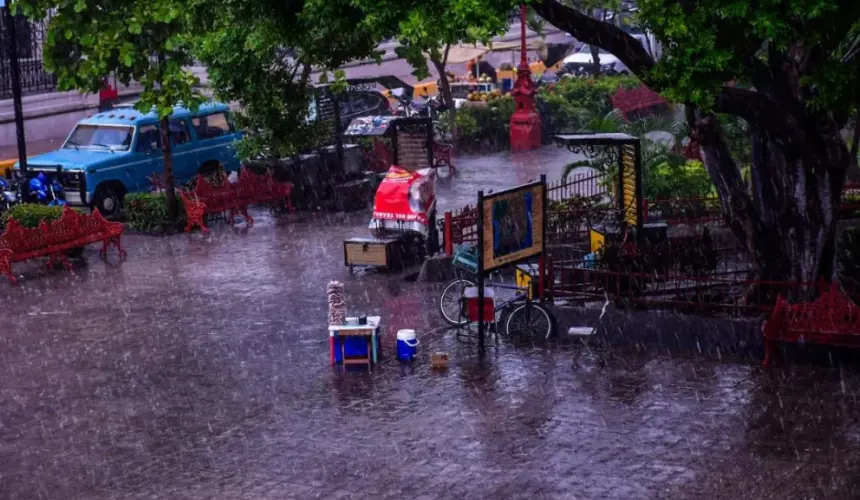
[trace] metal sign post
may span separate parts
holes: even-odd
[[[478,192],[477,243],[477,257],[478,262],[477,269],[478,307],[477,317],[478,323],[478,344],[479,354],[483,356],[485,349],[484,302],[485,295],[484,286],[484,221],[483,210],[484,194],[482,190]]]
[[[10,66],[10,73],[17,141],[20,171],[22,177],[26,180],[27,170],[27,164],[26,143],[23,114],[22,97],[16,28],[14,19],[6,0],[0,0],[0,10],[2,10],[3,22],[7,36],[8,44],[8,54]],[[26,201],[26,188],[22,193],[22,201]]]
[[[545,224],[547,199],[546,177],[542,175],[540,181],[485,195],[483,191],[478,191],[477,238],[477,267],[478,307],[477,315],[479,352],[483,354],[485,346],[485,322],[494,320],[494,317],[486,318],[484,309],[485,291],[485,273],[504,267],[518,264],[535,258],[539,258],[539,267],[545,256],[546,228]],[[509,239],[504,235],[506,227],[520,227],[522,231],[512,247]],[[539,280],[543,280],[543,269]]]

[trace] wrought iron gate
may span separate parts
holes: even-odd
[[[45,71],[43,63],[43,44],[47,37],[48,21],[34,22],[23,16],[15,16],[15,25],[17,36],[18,59],[20,68],[20,83],[23,94],[43,93],[56,90],[56,77]],[[4,17],[0,15],[0,99],[7,99],[12,97],[12,84],[7,41],[8,37]]]

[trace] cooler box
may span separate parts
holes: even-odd
[[[409,329],[405,329],[397,331],[397,357],[402,362],[410,362],[414,360],[416,356],[419,343],[416,336],[416,331]]]
[[[472,322],[478,322],[479,303],[478,296],[479,289],[476,287],[467,287],[464,292],[464,299],[466,302],[467,318]],[[483,322],[495,322],[495,306],[494,293],[493,289],[484,287],[483,316]]]

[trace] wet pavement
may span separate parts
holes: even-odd
[[[471,346],[459,343],[442,326],[434,304],[440,288],[383,274],[349,274],[343,263],[342,239],[366,234],[367,214],[298,214],[277,220],[262,214],[253,230],[216,225],[211,236],[179,235],[163,238],[133,235],[123,238],[130,255],[125,262],[99,260],[94,246],[74,274],[26,265],[15,267],[25,278],[18,288],[0,282],[3,333],[0,337],[0,499],[436,499],[459,498],[516,499],[754,499],[847,499],[860,497],[860,376],[855,368],[791,365],[763,371],[758,365],[714,361],[682,353],[629,349],[595,350],[573,345],[519,346],[499,343],[480,364]],[[331,278],[345,282],[349,312],[383,316],[383,362],[371,373],[342,373],[328,366],[325,285]],[[500,190],[546,170],[556,176],[566,160],[552,147],[514,168],[504,155],[458,162],[463,177],[440,191],[441,203],[456,206],[473,195],[475,184]],[[403,367],[392,358],[395,331],[415,327],[421,340],[419,360]],[[435,350],[447,350],[453,358],[448,372],[431,372],[428,357]]]

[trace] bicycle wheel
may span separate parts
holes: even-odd
[[[548,339],[554,334],[554,320],[550,312],[542,306],[536,303],[528,301],[523,304],[515,308],[507,317],[505,324],[505,333],[510,336],[539,338]]]
[[[464,293],[466,288],[475,286],[474,282],[464,279],[455,279],[447,284],[440,297],[440,310],[445,321],[450,324],[456,326],[461,326],[468,323],[465,310],[463,306],[463,301]]]

